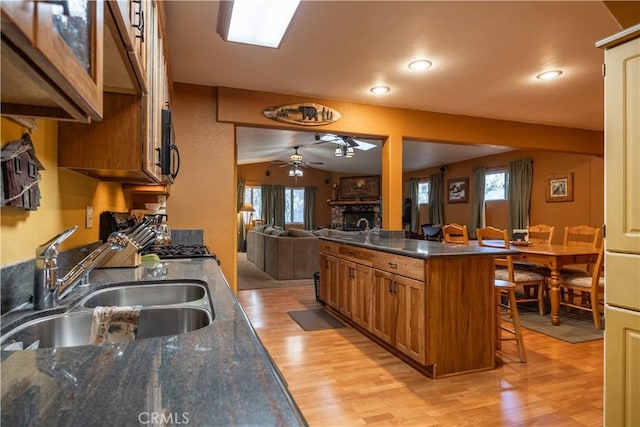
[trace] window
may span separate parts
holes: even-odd
[[[508,176],[506,171],[494,171],[492,172],[487,172],[485,175],[485,201],[492,200],[507,200],[507,192]]]
[[[262,219],[261,206],[262,206],[261,187],[257,186],[252,187],[246,185],[245,190],[244,202],[249,202],[253,207],[255,211],[253,214],[253,219]]]
[[[304,188],[297,188],[287,187],[285,190],[285,223],[304,223]]]
[[[424,181],[426,182],[419,182],[418,185],[418,204],[428,204],[429,202],[430,186],[430,182],[428,181]]]

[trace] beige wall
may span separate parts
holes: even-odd
[[[125,199],[120,184],[101,182],[89,177],[57,167],[57,121],[37,120],[37,127],[32,134],[32,139],[38,159],[44,164],[45,170],[41,172],[40,190],[41,194],[41,205],[35,212],[11,207],[2,207],[1,212],[1,243],[0,264],[4,266],[34,258],[36,247],[71,226],[78,225],[78,230],[60,247],[64,250],[99,240],[99,213],[105,210],[113,210],[122,211],[126,210]],[[2,146],[9,142],[20,139],[25,129],[2,117],[1,122],[1,136]],[[94,211],[94,226],[88,230],[85,226],[85,206],[92,206]]]
[[[448,179],[466,177],[470,177],[470,192],[473,187],[472,168],[476,166],[486,166],[490,168],[508,167],[510,161],[526,158],[533,158],[533,179],[530,216],[530,224],[543,223],[556,226],[556,237],[560,238],[563,229],[567,226],[583,224],[598,227],[604,223],[604,161],[602,156],[564,153],[552,153],[540,150],[519,150],[447,165],[449,169],[445,172],[443,180],[445,187]],[[574,198],[572,202],[564,202],[546,203],[545,198],[546,176],[573,172],[574,190]],[[471,202],[451,204],[447,203],[445,190],[444,218],[447,223],[455,222],[469,225],[471,216]],[[487,225],[507,228],[508,222],[506,202],[487,202]],[[424,170],[413,171],[403,175],[405,195],[408,178],[416,177],[425,177],[438,171],[438,167]]]

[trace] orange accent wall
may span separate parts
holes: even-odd
[[[564,153],[552,153],[541,150],[527,151],[519,150],[447,165],[448,169],[444,174],[443,180],[445,187],[448,179],[464,177],[470,177],[469,191],[473,189],[472,167],[486,165],[489,169],[502,167],[507,168],[510,161],[526,158],[533,158],[533,178],[530,217],[530,225],[541,223],[557,226],[554,241],[561,244],[563,228],[567,226],[583,224],[598,227],[604,223],[604,158],[600,156]],[[569,172],[573,173],[574,191],[574,200],[570,202],[562,202],[546,203],[545,198],[546,176]],[[469,225],[471,216],[471,196],[469,203],[450,204],[446,202],[446,190],[443,190],[445,199],[444,208],[445,223],[455,222]],[[507,203],[503,202],[488,202],[487,211],[487,225],[507,228],[508,222]],[[437,172],[439,167],[409,172],[403,175],[403,190],[405,195],[408,179],[415,177],[425,177]]]
[[[62,250],[79,246],[99,240],[99,213],[106,210],[123,211],[127,210],[121,184],[100,181],[57,166],[57,121],[38,120],[31,136],[38,159],[43,163],[45,170],[41,171],[40,191],[41,195],[40,207],[34,211],[27,211],[18,208],[6,207],[1,208],[0,263],[3,266],[35,258],[35,248],[71,226],[78,225],[79,229],[60,246]],[[2,117],[1,122],[1,136],[2,146],[9,142],[20,139],[26,129]],[[86,206],[92,206],[94,213],[93,228],[85,228],[85,214]]]

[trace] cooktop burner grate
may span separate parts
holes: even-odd
[[[212,254],[204,244],[173,244],[171,245],[153,245],[149,246],[143,250],[142,254],[156,254],[159,258],[164,259],[196,258],[201,257],[213,257],[220,265],[220,263],[215,254]]]

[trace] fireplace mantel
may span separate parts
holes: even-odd
[[[331,200],[327,202],[330,206],[345,205],[378,205],[380,204],[380,200],[343,200],[345,201],[337,200]]]

